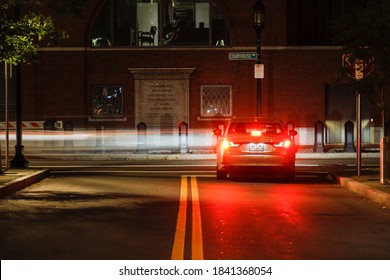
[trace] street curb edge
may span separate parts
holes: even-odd
[[[351,191],[360,195],[380,205],[381,207],[386,208],[390,208],[390,195],[386,193],[382,192],[364,184],[356,181],[350,178],[344,177],[337,177],[336,180],[338,184],[344,187],[345,187]]]
[[[4,184],[3,186],[0,186],[0,197],[3,197],[21,190],[34,184],[50,176],[50,171],[48,170],[38,170],[30,174],[23,176],[12,181]]]

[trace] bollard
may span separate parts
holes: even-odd
[[[285,125],[287,129],[288,132],[292,130],[295,130],[295,126],[293,122],[290,121],[285,124]]]
[[[297,134],[295,130],[295,126],[293,122],[290,121],[286,123],[286,126],[288,134],[293,140],[295,143],[295,137]]]
[[[384,128],[384,137],[390,137],[390,120],[389,120],[385,123]]]
[[[356,150],[354,144],[354,125],[351,121],[347,121],[344,125],[345,129],[345,135],[344,148],[344,152],[356,152]]]
[[[185,122],[183,121],[178,124],[179,138],[179,145],[180,153],[188,153],[189,149],[188,148],[188,124]]]
[[[319,121],[315,123],[315,127],[314,144],[313,152],[325,152],[324,139],[324,123],[320,121]]]
[[[44,141],[44,147],[45,151],[49,151],[53,149],[55,144],[55,139],[54,141],[53,134],[56,132],[51,132],[49,131],[54,131],[57,129],[56,124],[56,119],[52,118],[48,118],[44,123],[44,136],[45,134]]]
[[[73,123],[68,121],[67,120],[64,124],[64,131],[73,131]]]
[[[95,148],[96,153],[104,153],[104,143],[103,139],[104,133],[104,125],[100,123],[96,125],[96,150]]]
[[[224,131],[224,126],[223,124],[219,124],[216,129],[215,128],[212,132],[213,136],[214,136],[212,142],[212,146],[215,153],[216,151],[216,147],[219,140],[222,136]]]
[[[144,122],[140,122],[137,126],[138,139],[137,148],[137,152],[140,153],[147,153],[147,137],[146,139],[147,131],[147,126]]]
[[[44,130],[56,130],[57,126],[56,128],[56,119],[52,118],[47,119],[44,123]]]
[[[74,146],[73,143],[73,132],[72,134],[73,128],[73,123],[72,123],[68,121],[66,123],[65,121],[63,128],[64,126],[64,138],[65,136],[64,143],[64,147],[66,151],[69,150],[71,150],[72,151]]]

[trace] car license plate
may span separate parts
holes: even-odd
[[[264,151],[264,144],[260,143],[259,144],[251,143],[249,145],[249,151]]]

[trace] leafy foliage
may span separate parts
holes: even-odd
[[[378,82],[382,85],[390,83],[390,0],[368,0],[363,3],[354,7],[351,12],[332,22],[331,25],[334,41],[343,45],[343,53],[352,53],[355,58],[359,58],[367,61],[368,57],[373,57],[375,61],[374,73]]]
[[[62,43],[68,36],[64,30],[57,29],[51,17],[43,14],[40,10],[49,10],[53,12],[68,13],[72,15],[80,15],[80,9],[85,0],[67,0],[63,1],[51,0],[3,0],[0,4],[0,61],[5,61],[16,65],[25,62],[29,63],[34,61],[38,55],[38,49],[42,44],[51,45],[57,45]]]
[[[390,0],[367,0],[359,2],[350,12],[331,22],[332,37],[335,43],[342,45],[344,54],[351,54],[350,60],[354,61],[361,59],[366,62],[370,59],[374,59],[374,65],[372,73],[361,80],[355,79],[347,79],[353,89],[371,96],[371,101],[383,112],[382,121],[384,124],[385,118],[385,113],[388,109],[386,102],[386,94],[390,88]],[[341,69],[341,76],[345,78],[347,69]]]

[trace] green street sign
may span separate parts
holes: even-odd
[[[229,55],[229,60],[257,60],[257,53],[255,52],[230,52]]]

